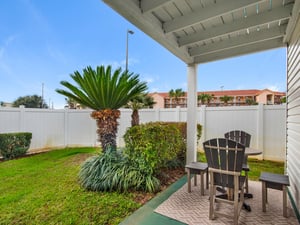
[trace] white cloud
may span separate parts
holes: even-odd
[[[116,68],[122,67],[122,63],[121,63],[117,61],[104,61],[100,62],[100,65],[104,65],[106,67],[110,65],[111,65],[113,70],[118,69]],[[99,66],[99,64],[95,65],[98,66]]]
[[[138,59],[129,57],[128,60],[128,67],[132,67],[137,64],[139,64],[139,60]],[[120,64],[125,68],[126,64],[126,59],[122,60]],[[130,68],[129,69],[130,71]]]
[[[266,88],[273,91],[278,91],[281,89],[279,87],[275,85],[270,85],[272,86],[267,86]]]
[[[150,93],[159,92],[159,88],[155,87],[152,87],[149,91]]]
[[[146,77],[148,78],[144,78],[145,82],[147,82],[149,84],[154,82],[154,79],[150,77]]]
[[[284,92],[286,91],[286,84],[284,83],[276,83],[274,84],[266,84],[261,87],[261,89],[268,89],[273,91],[277,91]]]
[[[0,45],[0,70],[4,71],[3,72],[8,74],[11,73],[11,70],[9,66],[6,62],[5,55],[5,53],[7,49],[11,44],[16,39],[17,35],[12,35],[8,36],[4,41],[4,43],[1,47]]]
[[[67,63],[67,57],[65,57],[65,55],[60,50],[55,48],[55,47],[48,45],[47,47],[47,51],[50,57],[56,60],[57,61],[61,62],[65,64]]]
[[[17,35],[10,35],[10,37],[9,35],[5,41],[5,45],[7,46],[17,38]]]
[[[26,8],[28,13],[29,13],[31,17],[35,22],[38,27],[39,30],[44,32],[47,33],[50,31],[50,27],[48,22],[44,16],[36,6],[31,0],[23,0],[23,2]]]

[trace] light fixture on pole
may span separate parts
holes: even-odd
[[[126,72],[128,69],[128,38],[129,34],[133,34],[135,33],[131,30],[127,30],[126,37]]]

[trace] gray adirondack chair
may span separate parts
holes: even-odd
[[[244,131],[240,130],[232,130],[234,131],[230,131],[224,134],[224,137],[227,139],[233,140],[244,145],[246,148],[249,147],[250,147],[251,135],[248,133]],[[248,164],[248,159],[247,155],[244,156],[243,171],[245,171],[246,180],[245,183],[245,193],[248,194],[247,197],[251,197],[253,196],[249,194],[248,175],[249,170],[250,172],[250,168]]]
[[[245,176],[241,176],[243,162],[245,150],[245,146],[235,141],[223,138],[216,138],[207,141],[203,143],[203,146],[207,160],[210,179],[210,186],[209,188],[210,198],[209,219],[214,219],[216,215],[220,215],[228,217],[233,215],[233,224],[238,224],[239,215],[244,203],[244,190]],[[227,212],[222,214],[222,209],[215,210],[215,205],[219,202],[227,203],[233,205],[233,214]],[[216,194],[217,187],[221,187],[227,190],[226,198],[224,198],[224,195],[220,196]]]

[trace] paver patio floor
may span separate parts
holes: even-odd
[[[156,208],[155,212],[168,217],[190,225],[209,224],[232,224],[233,220],[232,219],[220,216],[214,220],[209,220],[209,191],[205,189],[205,195],[201,197],[200,190],[200,185],[196,186],[192,185],[192,193],[187,193],[187,183],[174,193],[165,201]],[[254,197],[251,199],[246,199],[246,203],[251,206],[251,212],[242,209],[239,219],[239,224],[243,225],[254,224],[299,224],[289,200],[288,201],[288,218],[282,217],[282,191],[268,189],[268,199],[267,212],[262,212],[261,182],[257,181],[249,181],[249,188]],[[233,212],[230,207],[231,206],[224,204],[226,205],[217,205],[221,210],[225,210],[229,215]]]

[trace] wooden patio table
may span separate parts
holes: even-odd
[[[248,165],[248,156],[251,156],[258,155],[262,154],[262,151],[259,149],[248,147],[245,148],[244,163],[246,165]],[[247,191],[244,195],[246,198],[253,198],[253,194],[252,194]],[[247,178],[245,182],[247,182],[246,186],[248,187],[248,180]]]

